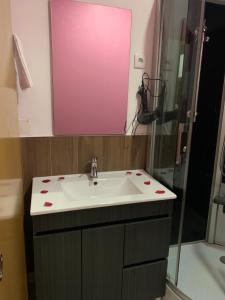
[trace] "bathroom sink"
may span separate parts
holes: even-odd
[[[92,180],[85,179],[80,181],[66,182],[61,183],[62,189],[67,196],[72,200],[81,200],[88,199],[103,198],[120,196],[127,195],[142,194],[141,190],[134,185],[129,178],[125,178],[121,177],[122,178],[108,178]]]
[[[69,211],[101,207],[121,205],[163,200],[175,199],[176,195],[174,194],[143,170],[123,170],[125,171],[98,172],[98,178],[90,178],[89,174],[77,174],[42,177],[37,177],[33,179],[31,206],[31,215],[35,215],[48,214]]]

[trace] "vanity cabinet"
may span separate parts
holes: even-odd
[[[33,221],[34,256],[36,292],[36,300],[74,300],[150,300],[164,295],[165,291],[167,260],[169,244],[172,204],[172,200],[165,200],[146,203],[98,208],[34,216]]]
[[[37,299],[45,300],[49,300],[53,299],[57,300],[68,299],[81,299],[81,230],[76,231],[48,234],[34,237],[35,272],[36,296]]]
[[[153,299],[160,296],[164,295],[165,285],[166,272],[167,268],[167,262],[164,258],[164,260],[148,263],[138,266],[127,268],[123,270],[123,289],[122,300],[146,300]]]
[[[136,264],[136,263],[152,261],[158,259],[162,259],[168,256],[168,249],[170,233],[170,223],[171,219],[167,217],[163,218],[151,219],[142,221],[132,222],[125,225],[125,245],[124,265],[126,266]]]
[[[83,278],[82,282],[83,300],[97,299],[102,300],[104,299],[111,300],[121,299],[122,278],[123,260],[123,249],[124,229],[124,225],[115,225],[111,226],[106,226],[84,230],[82,238],[82,264]]]

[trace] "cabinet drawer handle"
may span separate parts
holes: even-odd
[[[4,255],[0,254],[0,281],[4,280],[3,279],[3,256]]]

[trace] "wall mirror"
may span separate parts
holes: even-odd
[[[130,54],[131,22],[131,10],[111,7],[86,3],[70,0],[50,0],[51,27],[52,59],[53,103],[53,126],[55,135],[84,135],[113,134],[123,134],[127,118],[128,86],[129,76]]]

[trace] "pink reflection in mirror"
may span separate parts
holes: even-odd
[[[51,14],[52,56],[53,92],[54,128],[55,135],[83,134],[123,134],[127,115],[128,89],[130,54],[131,16],[130,10],[98,5],[90,4],[69,0],[53,0],[50,2]]]

